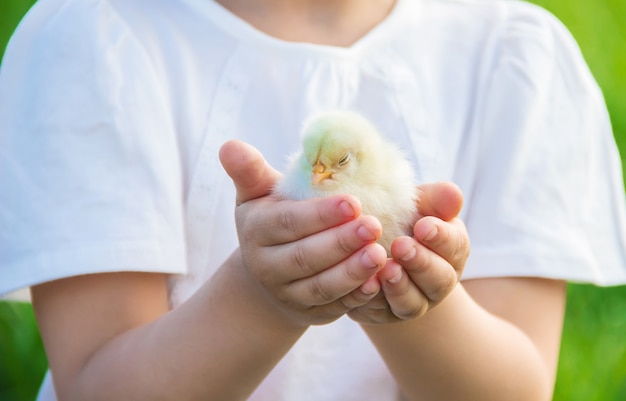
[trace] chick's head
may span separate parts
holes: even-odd
[[[325,113],[315,118],[306,125],[303,135],[303,149],[307,167],[310,168],[311,186],[322,191],[329,191],[344,188],[348,185],[358,185],[365,182],[375,174],[376,162],[375,163],[376,149],[379,139],[375,128],[361,116],[354,113],[343,111]]]

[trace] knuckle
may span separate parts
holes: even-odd
[[[352,283],[361,283],[365,280],[364,279],[363,277],[359,277],[359,274],[353,269],[349,267],[351,266],[346,265],[344,269],[344,275],[346,279]]]
[[[426,273],[431,267],[433,263],[433,256],[430,251],[422,247],[416,247],[416,254],[414,258],[414,262],[411,270],[416,274],[420,275]]]
[[[323,305],[327,304],[331,302],[335,299],[331,293],[329,293],[327,287],[319,280],[318,276],[314,276],[310,281],[309,287],[309,291],[313,304],[319,305]]]
[[[278,223],[279,229],[286,232],[290,234],[296,234],[298,231],[297,221],[295,213],[290,209],[283,209],[279,214],[278,219]]]
[[[336,300],[336,302],[338,309],[342,311],[342,313],[344,313],[354,308],[360,304],[357,299],[350,294]]]
[[[464,235],[459,235],[455,243],[452,256],[452,260],[453,260],[455,265],[461,263],[463,263],[468,256],[468,248],[466,239]]]
[[[306,256],[303,248],[299,245],[295,245],[290,253],[290,265],[294,266],[300,270],[307,277],[314,272]]]
[[[442,274],[437,284],[432,287],[429,291],[427,295],[428,299],[435,304],[436,304],[443,300],[453,289],[458,281],[458,277],[456,273],[453,269],[446,269],[446,273]]]
[[[316,217],[319,222],[325,227],[331,226],[333,222],[331,218],[329,216],[327,211],[318,204],[315,209],[316,213]]]
[[[461,226],[454,224],[450,233],[448,233],[448,243],[451,243],[450,250],[449,262],[457,268],[463,266],[469,256],[470,247],[469,244],[469,237],[465,228],[461,222]]]
[[[351,254],[354,250],[349,238],[341,232],[337,234],[335,243],[335,247],[338,252],[342,255],[346,255]]]

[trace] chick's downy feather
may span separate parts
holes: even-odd
[[[378,242],[383,245],[389,254],[392,241],[400,235],[412,235],[412,227],[416,219],[417,191],[413,169],[400,150],[393,144],[385,140],[371,123],[359,114],[348,111],[332,111],[314,116],[305,124],[302,135],[302,149],[292,157],[284,177],[275,188],[275,193],[284,198],[300,200],[339,194],[351,194],[358,198],[362,205],[363,213],[372,215],[378,218],[382,225],[383,231],[382,236]]]

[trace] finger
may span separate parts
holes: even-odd
[[[380,282],[377,276],[375,275],[369,279],[357,290],[365,296],[369,298],[372,295],[376,295],[380,292],[381,288]]]
[[[372,243],[365,246],[340,263],[313,276],[294,281],[288,287],[286,292],[292,297],[301,299],[304,304],[311,306],[328,304],[338,300],[361,286],[379,271],[383,266],[387,259],[386,251],[382,246],[376,243]]]
[[[334,314],[344,314],[354,309],[377,301],[373,301],[376,297],[384,299],[384,296],[379,296],[381,288],[380,283],[376,275],[373,275],[359,287],[340,298],[332,304],[328,305],[327,310]]]
[[[347,313],[350,318],[362,324],[382,324],[396,322],[401,320],[393,314],[384,293],[381,291],[369,302],[364,305],[353,309]]]
[[[378,274],[382,289],[390,309],[394,316],[402,320],[412,319],[421,316],[426,313],[429,307],[430,301],[421,291],[410,278],[401,265],[391,259]]]
[[[458,219],[454,219],[449,222],[443,221],[434,217],[427,216],[419,220],[414,227],[414,238],[420,242],[435,253],[439,255],[454,267],[459,272],[462,270],[469,255],[470,249],[469,236],[464,224]]]
[[[231,140],[223,144],[219,151],[219,158],[225,170],[233,181],[236,188],[237,196],[236,194],[237,205],[269,194],[280,176],[280,174],[267,163],[259,151],[250,145],[244,142],[236,140]]]
[[[293,242],[340,225],[356,218],[361,212],[360,202],[354,197],[350,195],[339,195],[331,197],[311,199],[302,201],[284,200],[279,201],[271,200],[260,200],[268,203],[261,207],[253,204],[240,206],[237,215],[240,232],[244,239],[249,240],[256,238],[256,243],[262,246],[272,246]],[[260,227],[263,232],[258,232]]]
[[[380,291],[380,284],[375,275],[369,279],[360,287],[333,302],[327,304],[311,307],[309,315],[314,317],[312,324],[324,324],[357,309],[364,308],[369,308],[374,304],[379,305],[381,302],[387,305],[385,309],[389,309],[383,295]],[[363,291],[363,287],[369,288],[367,291]]]
[[[266,248],[265,253],[268,259],[284,261],[285,268],[276,270],[274,274],[278,282],[289,282],[313,276],[345,260],[361,248],[376,241],[380,236],[382,232],[381,226],[377,219],[371,216],[363,216],[355,220],[330,230],[326,230],[294,242],[275,247]],[[376,259],[372,262],[376,265],[380,259]]]
[[[459,187],[450,182],[439,182],[437,183],[431,183],[418,186],[419,195],[418,202],[418,211],[421,216],[435,216],[445,221],[449,221],[458,215],[463,205],[463,195]]]
[[[392,245],[392,253],[394,260],[402,266],[407,276],[428,300],[430,308],[442,301],[454,288],[459,281],[460,273],[449,262],[433,251],[420,243],[409,237],[398,237]]]

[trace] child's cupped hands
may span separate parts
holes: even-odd
[[[294,325],[303,326],[328,323],[355,309],[367,304],[381,290],[376,274],[388,261],[384,248],[374,242],[381,236],[381,226],[377,219],[370,216],[362,216],[358,200],[350,195],[346,195],[302,201],[283,200],[271,195],[272,188],[279,174],[268,165],[258,151],[245,143],[237,141],[229,141],[220,149],[220,159],[226,171],[233,180],[237,191],[237,202],[235,216],[240,245],[239,250],[244,272],[260,289],[259,294]]]

